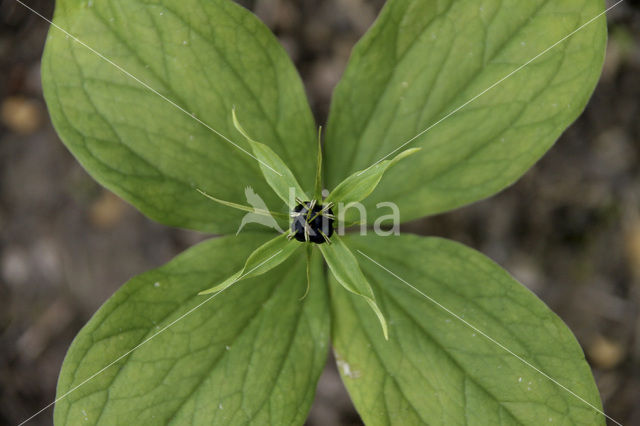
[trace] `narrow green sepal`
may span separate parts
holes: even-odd
[[[319,126],[318,131],[317,157],[316,166],[315,191],[314,195],[316,200],[321,201],[322,199],[322,137],[322,126]]]
[[[255,250],[248,258],[243,268],[232,275],[220,284],[198,293],[200,295],[204,295],[218,292],[223,290],[236,282],[247,278],[251,278],[265,273],[282,263],[293,254],[300,244],[294,241],[289,241],[286,234],[282,234],[277,237],[267,242]]]
[[[235,107],[232,110],[232,117],[234,126],[248,141],[255,156],[259,163],[262,172],[267,182],[277,195],[288,205],[290,210],[296,206],[290,204],[289,189],[293,188],[295,192],[294,196],[305,201],[310,199],[303,190],[291,171],[282,159],[268,146],[252,139],[238,121],[236,114]]]
[[[301,298],[299,300],[301,301],[305,299],[309,292],[311,285],[311,266],[312,248],[311,244],[306,244],[306,270],[307,286],[305,292]]]
[[[361,270],[357,259],[338,235],[334,233],[333,240],[334,244],[328,245],[318,245],[333,275],[340,284],[348,291],[364,298],[376,315],[380,323],[385,339],[389,341],[387,322],[382,312],[376,302],[374,293],[369,283]]]
[[[195,188],[198,192],[207,198],[220,204],[239,210],[257,214],[268,217],[270,216],[274,217],[285,218],[289,218],[289,215],[283,213],[270,211],[270,210],[253,207],[239,204],[219,199],[203,191],[198,188]]]
[[[412,148],[402,152],[392,159],[382,161],[366,169],[356,172],[344,180],[334,188],[325,201],[325,203],[332,202],[337,203],[339,202],[346,206],[351,203],[355,203],[361,201],[371,194],[378,185],[383,175],[388,169],[399,161],[417,152],[422,148]]]

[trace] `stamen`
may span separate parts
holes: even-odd
[[[314,198],[308,205],[307,207],[309,211],[312,211],[316,204],[316,200]]]
[[[318,231],[321,235],[325,241],[326,243],[330,245],[332,243],[329,238],[322,230],[318,230]]]
[[[323,210],[326,211],[330,209],[335,205],[334,202],[331,202],[327,203],[327,204],[323,206]]]
[[[312,242],[316,244],[330,243],[330,238],[334,231],[333,225],[335,218],[331,209],[332,203],[325,206],[321,205],[319,201],[314,199],[314,200],[300,202],[290,214],[292,220],[290,229],[297,241],[304,242]]]

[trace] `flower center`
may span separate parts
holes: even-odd
[[[309,241],[318,244],[328,242],[334,231],[334,218],[331,203],[325,206],[317,204],[315,200],[300,202],[294,209],[291,214],[293,221],[291,225],[291,232],[290,236],[301,242]]]

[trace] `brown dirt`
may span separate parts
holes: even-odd
[[[554,148],[516,184],[495,197],[455,211],[407,224],[403,231],[444,236],[466,243],[495,259],[537,294],[568,323],[585,350],[596,377],[606,412],[624,424],[640,424],[640,173],[640,2],[628,0],[609,14],[610,38],[605,72],[585,113],[562,137]],[[48,25],[12,0],[0,0],[0,424],[17,424],[53,400],[57,376],[64,354],[75,334],[102,302],[130,277],[165,262],[205,236],[155,224],[96,184],[67,152],[53,130],[41,95],[39,61]],[[303,1],[261,0],[246,2],[276,33],[300,69],[318,122],[325,122],[332,90],[344,68],[351,47],[371,23],[383,1],[347,0]],[[330,363],[321,381],[308,424],[359,424],[358,418],[338,378],[335,367]],[[27,3],[50,18],[52,2],[36,0]],[[31,424],[51,424],[52,409],[35,418]]]

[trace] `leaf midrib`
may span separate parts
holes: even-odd
[[[512,129],[517,129],[517,127],[507,127],[497,131],[494,136],[488,138],[471,150],[466,154],[448,166],[444,173],[436,174],[425,180],[421,181],[421,185],[425,186],[429,184],[445,178],[468,162],[469,159],[484,149],[496,138],[502,135],[506,132]],[[523,116],[529,105],[523,105],[518,113],[512,120],[515,123]],[[410,189],[406,188],[403,190],[395,193],[396,199],[403,197],[408,193],[415,192],[415,189]],[[536,100],[543,94],[546,92],[546,84],[530,100]],[[551,81],[555,78],[555,74],[552,73],[547,83]],[[563,61],[560,61],[557,66],[558,68],[562,65]],[[566,51],[566,44],[564,47]],[[520,154],[525,155],[526,153]]]
[[[169,417],[174,417],[191,397],[199,390],[202,385],[210,376],[214,366],[220,362],[228,353],[228,351],[222,351],[220,355],[211,362],[208,367],[209,373],[203,375],[201,379],[195,384],[193,386],[192,390],[187,394]],[[263,301],[254,315],[241,327],[239,332],[234,336],[229,346],[233,346],[236,341],[254,322],[258,320],[260,316],[258,313],[262,311],[265,307],[265,305],[274,295],[278,288],[278,283],[275,283],[270,293]],[[286,277],[289,271],[283,275]],[[245,370],[245,374],[248,369],[248,365]]]
[[[240,77],[244,75],[236,70],[227,59],[226,55],[224,55],[218,45],[209,41],[205,35],[197,28],[190,25],[185,18],[173,9],[163,4],[162,7],[174,16],[209,45],[214,48],[218,55],[222,60],[238,77],[237,79],[249,95],[254,99],[255,103],[259,108],[270,127],[280,147],[282,153],[288,158],[288,153],[274,123],[255,93],[250,87],[244,78]],[[248,30],[245,26],[223,8],[219,9],[237,24],[242,26]],[[267,54],[266,56],[272,64],[275,73],[279,71],[273,62],[272,56]],[[257,44],[263,45],[255,36],[255,32],[251,31],[246,31],[253,37]],[[279,75],[276,79],[276,83],[279,84]],[[278,104],[280,97],[278,95]],[[279,113],[279,108],[276,109]]]
[[[391,296],[391,292],[385,292],[384,294],[389,298],[387,299],[397,306],[399,310],[403,312],[411,321],[416,326],[423,331],[436,346],[439,347],[441,352],[445,354],[448,359],[456,366],[466,379],[478,386],[481,389],[509,413],[510,416],[520,424],[524,425],[514,413],[507,407],[503,405],[503,401],[501,400],[488,389],[482,383],[477,381],[474,377],[467,373],[467,371],[459,362],[434,335],[427,330],[398,300],[396,300],[395,296]]]
[[[527,27],[526,25],[518,26],[519,27],[503,40],[495,51],[490,55],[488,59],[484,59],[484,65],[453,94],[449,98],[437,112],[433,114],[433,117],[441,116],[445,111],[451,107],[451,103],[455,99],[469,87],[477,79],[488,63],[492,61],[502,52],[513,38]],[[410,46],[406,48],[402,55],[396,59],[397,63],[386,82],[384,87],[377,99],[375,107],[371,109],[365,125],[358,138],[357,146],[361,145],[362,138],[372,123],[371,117],[379,110],[382,100],[390,87],[390,83],[400,68],[400,64],[418,40],[432,25],[433,20],[430,25],[424,28],[420,33],[420,37],[415,37]],[[544,0],[528,18],[538,15],[540,12],[551,0]],[[371,149],[370,159],[379,156],[380,148],[374,152]],[[434,16],[434,20],[438,17],[449,11],[450,7],[442,13]],[[360,151],[356,148],[353,152],[352,161],[352,165],[356,153]],[[438,72],[441,73],[442,66]]]
[[[133,353],[131,353],[122,360],[116,373],[109,382],[100,392],[107,392],[107,399],[103,405],[102,405],[100,414],[96,420],[96,424],[98,424],[108,404],[110,397],[111,386],[117,379]],[[184,397],[183,400],[173,413],[172,416],[176,414],[189,397],[194,394],[208,376],[203,374],[203,378],[197,382],[191,392]],[[197,300],[195,296],[178,304],[177,308],[167,313],[159,324],[161,323],[165,323],[169,317],[179,310],[190,300]],[[251,324],[256,318],[255,316],[247,319],[249,320],[240,328],[240,332],[235,335],[231,341],[232,345],[236,340]],[[141,337],[136,343],[132,345],[134,347],[149,337],[154,335],[151,331],[150,332]],[[211,363],[212,366],[218,363],[227,353],[227,351],[222,351],[220,355]],[[272,298],[278,286],[276,284],[265,300],[266,301]],[[263,309],[264,301],[258,309],[259,311]],[[143,288],[142,284],[139,288]]]

